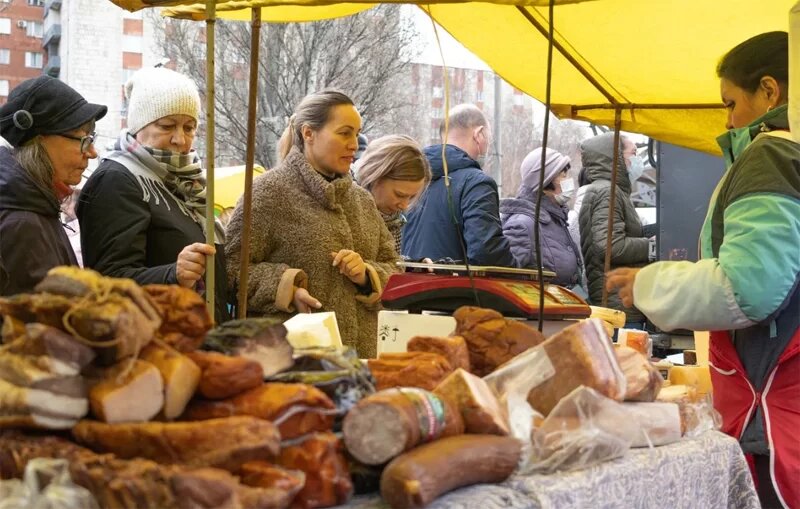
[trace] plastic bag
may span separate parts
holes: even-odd
[[[660,373],[644,355],[632,348],[624,346],[616,346],[614,351],[620,367],[626,379],[625,401],[653,402],[663,385],[663,379]]]
[[[696,387],[688,385],[674,385],[662,388],[657,397],[657,401],[677,403],[680,411],[682,434],[686,437],[694,437],[711,430],[720,430],[722,423],[721,415],[714,409],[711,394],[699,395]]]
[[[555,370],[549,357],[542,347],[534,347],[520,354],[499,367],[493,372],[482,378],[495,393],[502,408],[507,411],[511,435],[523,443],[522,454],[522,464],[530,454],[531,436],[534,420],[543,417],[534,410],[528,402],[528,395],[533,388],[554,376]]]
[[[623,456],[630,447],[632,440],[640,430],[637,422],[629,418],[629,413],[617,402],[602,395],[593,389],[581,386],[562,398],[541,425],[532,432],[532,449],[527,465],[523,465],[520,473],[524,474],[579,470]]]
[[[682,421],[684,430],[684,436],[691,438],[698,436],[708,431],[716,430],[720,430],[722,423],[722,418],[719,413],[713,406],[711,394],[707,394],[699,397],[697,401],[686,403],[680,407]]]
[[[634,448],[643,447],[652,447],[666,445],[680,440],[682,435],[680,409],[678,405],[674,403],[646,402],[627,402],[622,405],[639,426],[639,430],[630,446]]]
[[[294,353],[294,365],[292,369],[269,378],[268,381],[291,383],[303,383],[315,386],[326,394],[334,403],[338,412],[336,416],[334,427],[335,432],[341,430],[341,423],[344,416],[359,401],[365,397],[375,393],[375,381],[366,365],[360,361],[354,349],[345,348],[322,348],[296,349]]]
[[[626,346],[633,349],[646,356],[648,360],[653,356],[653,344],[652,339],[647,331],[635,329],[629,329],[621,328],[618,332],[618,337],[617,344],[621,346]]]
[[[89,491],[84,488],[73,483],[70,476],[68,462],[62,459],[42,458],[37,458],[28,462],[25,468],[23,480],[13,479],[0,481],[0,509],[17,509],[21,508],[32,509],[99,509],[97,502]]]

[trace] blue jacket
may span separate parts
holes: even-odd
[[[445,257],[464,261],[459,235],[462,235],[469,263],[477,265],[516,267],[509,244],[503,234],[499,211],[499,196],[496,182],[482,171],[479,164],[460,149],[452,145],[446,145],[446,154],[450,183],[450,192],[452,207],[448,206],[447,188],[445,184],[441,145],[426,147],[424,151],[431,165],[432,181],[425,193],[407,215],[408,221],[403,230],[402,254],[411,259],[431,258],[435,261]]]

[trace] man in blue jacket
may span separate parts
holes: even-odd
[[[499,196],[496,182],[481,169],[481,163],[488,153],[491,142],[491,132],[487,119],[477,106],[470,104],[463,104],[453,108],[449,114],[449,126],[445,145],[434,145],[426,148],[425,153],[431,165],[432,182],[417,204],[407,213],[408,221],[403,230],[402,254],[411,259],[429,258],[435,260],[446,258],[463,261],[465,251],[469,263],[476,265],[514,267],[515,263],[507,240],[503,235],[499,211]],[[449,188],[445,185],[443,153],[447,164],[449,179]]]

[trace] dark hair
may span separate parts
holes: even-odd
[[[717,66],[717,74],[719,78],[724,78],[749,93],[754,93],[760,85],[761,79],[765,76],[771,76],[784,88],[783,97],[787,95],[784,87],[788,87],[788,32],[775,31],[761,34],[753,37],[739,44],[722,57]]]
[[[353,101],[345,94],[335,90],[327,89],[306,96],[296,107],[294,113],[289,119],[288,125],[278,143],[278,159],[283,160],[294,145],[303,151],[304,145],[302,133],[302,127],[307,124],[312,130],[316,131],[320,129],[328,122],[331,110],[335,107],[341,105],[354,105]]]

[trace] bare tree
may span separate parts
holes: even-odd
[[[354,100],[363,118],[363,130],[374,136],[392,132],[403,132],[396,126],[414,124],[409,118],[414,114],[411,94],[397,77],[407,71],[413,53],[411,44],[415,34],[413,26],[402,16],[398,5],[383,5],[359,14],[334,20],[307,23],[267,24],[262,25],[259,70],[258,117],[256,133],[256,162],[269,167],[275,164],[275,146],[286,125],[286,120],[300,100],[309,93],[330,87],[342,90]],[[242,163],[245,154],[250,50],[250,23],[218,21],[216,33],[216,99],[215,103],[217,151],[219,162]],[[178,70],[189,75],[199,84],[205,83],[205,36],[202,25],[186,21],[163,19],[155,21],[158,44],[165,55],[174,61]]]

